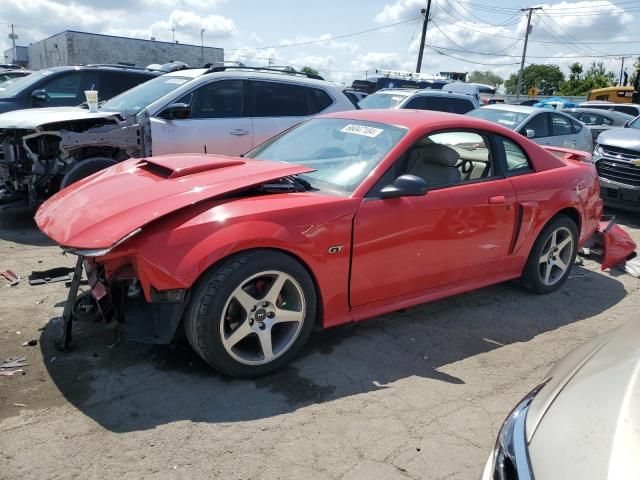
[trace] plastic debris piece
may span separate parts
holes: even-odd
[[[9,269],[0,272],[0,275],[6,279],[11,283],[7,285],[12,287],[18,285],[20,281],[20,278],[16,273]]]
[[[18,370],[4,371],[0,371],[0,376],[12,376],[15,374],[19,373],[23,373],[24,375],[24,370],[20,369],[16,369]]]
[[[25,404],[19,403],[15,403],[12,405],[19,407],[24,407],[28,406]]]
[[[36,339],[32,339],[28,341],[27,341],[22,344],[22,346],[36,346],[38,342]]]
[[[71,274],[75,270],[72,268],[62,267],[59,267],[44,271],[32,271],[28,278],[30,285],[37,285],[71,280]]]
[[[29,365],[26,361],[26,357],[22,356],[23,357],[11,357],[4,360],[0,365],[0,369],[14,368],[27,366]]]
[[[632,259],[625,262],[624,267],[625,272],[630,275],[636,278],[640,278],[640,256],[636,256],[636,257]]]

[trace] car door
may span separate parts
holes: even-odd
[[[396,297],[465,284],[489,276],[499,275],[507,259],[514,232],[516,214],[514,189],[508,179],[501,175],[495,141],[484,132],[449,131],[430,135],[418,141],[401,156],[367,196],[356,214],[354,221],[352,272],[350,296],[351,306],[355,307]],[[431,142],[455,149],[465,161],[454,167],[442,167],[448,175],[441,179],[441,173],[429,174],[429,170],[416,167],[422,151]],[[377,193],[403,173],[416,174],[429,183],[429,191],[423,196],[381,199]]]
[[[551,135],[549,144],[555,146],[569,148],[576,148],[579,142],[578,133],[575,133],[570,120],[568,117],[554,112],[549,112],[550,122]]]
[[[39,86],[36,90],[42,90],[46,92],[47,100],[42,101],[32,98],[32,106],[37,107],[47,107],[76,106],[82,103],[86,100],[84,91],[97,88],[98,82],[97,72],[90,70],[72,70],[60,74],[50,79]]]
[[[253,139],[251,119],[245,115],[246,101],[246,81],[239,79],[224,79],[212,81],[200,86],[173,103],[182,103],[191,106],[191,114],[187,119],[162,119],[162,110],[151,119],[152,151],[154,155],[177,153],[206,153],[238,156],[251,150]]]
[[[279,133],[305,120],[309,114],[309,109],[307,103],[307,93],[304,86],[292,83],[254,79],[250,81],[251,112],[253,129],[253,145],[256,146],[260,144]]]
[[[551,132],[549,122],[549,112],[543,111],[535,113],[531,118],[529,118],[524,125],[518,132],[531,139],[535,142],[542,145],[552,145]]]

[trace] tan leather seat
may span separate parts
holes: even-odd
[[[445,145],[432,143],[420,146],[413,149],[410,154],[408,164],[408,173],[423,178],[429,186],[434,186],[461,183],[461,174],[459,168],[456,167],[459,161],[459,155],[457,151]]]

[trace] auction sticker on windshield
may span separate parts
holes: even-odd
[[[340,132],[361,135],[373,138],[378,136],[379,134],[383,132],[383,129],[361,125],[353,124],[349,124],[342,128]]]

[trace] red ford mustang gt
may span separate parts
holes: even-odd
[[[499,125],[463,116],[408,110],[364,110],[331,114],[310,120],[266,142],[242,158],[189,154],[128,160],[72,185],[47,201],[35,215],[39,228],[68,251],[79,255],[77,271],[86,270],[95,304],[104,318],[122,321],[126,339],[166,344],[182,326],[193,348],[212,366],[230,376],[262,375],[288,362],[307,340],[315,323],[328,328],[507,280],[519,279],[524,287],[539,294],[554,291],[567,279],[578,248],[596,231],[602,210],[596,171],[591,163],[574,160],[572,151],[551,152]]]

